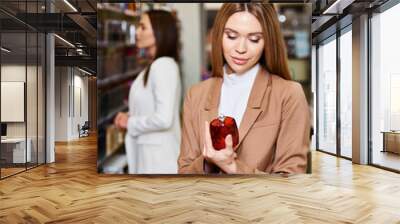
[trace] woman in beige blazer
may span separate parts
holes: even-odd
[[[183,125],[181,147],[178,163],[179,168],[178,172],[182,174],[222,173],[235,174],[274,173],[305,173],[307,162],[307,153],[309,148],[310,116],[306,99],[301,85],[291,80],[287,62],[287,57],[284,42],[275,10],[271,4],[251,3],[225,3],[217,14],[213,29],[212,52],[212,69],[213,77],[190,88],[185,98],[183,112]],[[228,116],[233,116],[239,125],[239,143],[234,149],[232,145],[232,137],[228,135],[225,140],[226,148],[218,151],[213,148],[209,130],[209,122],[223,113]]]

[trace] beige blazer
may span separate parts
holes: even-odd
[[[300,84],[296,82],[285,80],[279,76],[267,73],[265,69],[261,68],[257,75],[250,94],[247,107],[239,128],[239,142],[237,146],[237,156],[238,172],[243,174],[264,173],[276,173],[280,172],[291,173],[305,173],[307,162],[307,153],[309,149],[310,121],[310,113],[304,93]],[[203,174],[209,171],[202,155],[202,151],[204,144],[204,122],[212,120],[217,117],[222,82],[222,78],[214,77],[193,86],[186,95],[184,103],[182,137],[180,153],[178,160],[178,172],[182,174]]]

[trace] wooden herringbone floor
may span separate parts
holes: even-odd
[[[165,176],[151,177],[97,175],[96,170],[96,139],[92,137],[68,144],[57,144],[56,163],[40,167],[7,179],[0,181],[0,223],[173,223],[382,223],[400,223],[400,175],[367,166],[352,165],[350,161],[345,160],[317,152],[313,153],[313,174],[294,176],[288,178],[273,176],[209,177],[169,177]]]

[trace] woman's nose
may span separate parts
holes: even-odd
[[[240,54],[242,54],[246,53],[247,49],[246,41],[245,38],[241,38],[243,39],[239,40],[239,42],[236,48],[236,52]]]

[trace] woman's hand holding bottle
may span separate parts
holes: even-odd
[[[221,168],[224,171],[229,174],[233,174],[236,173],[237,169],[236,159],[237,155],[234,150],[233,147],[233,142],[232,137],[233,136],[229,135],[225,138],[225,148],[221,150],[215,150],[213,146],[210,132],[209,128],[209,124],[206,120],[204,130],[205,128],[205,142],[203,150],[203,156],[206,160],[215,164]]]

